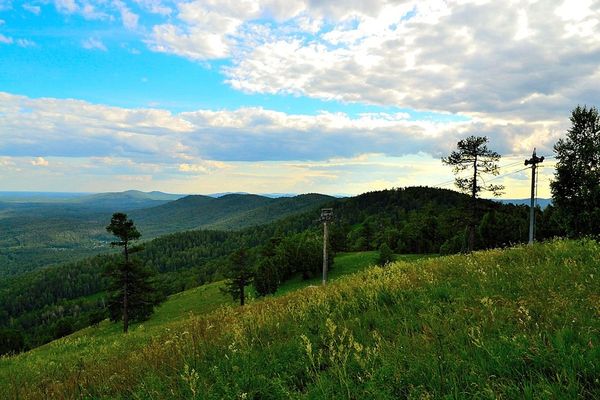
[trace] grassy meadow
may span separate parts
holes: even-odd
[[[132,330],[126,335],[122,335],[122,325],[103,321],[99,326],[86,328],[66,337],[17,356],[0,358],[0,388],[0,392],[13,393],[14,398],[20,397],[17,382],[22,382],[25,376],[32,380],[43,380],[62,375],[67,370],[84,363],[107,362],[127,354],[148,344],[152,339],[169,335],[170,331],[181,327],[188,319],[207,314],[223,306],[235,307],[235,303],[227,296],[220,292],[223,282],[214,282],[170,296],[168,300],[160,305],[148,321],[132,325]],[[367,252],[344,253],[337,256],[329,277],[333,282],[340,277],[360,271],[375,263],[379,252],[369,251]],[[322,283],[320,276],[310,280],[304,280],[299,276],[282,284],[275,296],[279,296],[301,288]],[[416,260],[429,256],[417,255],[396,255],[398,259]],[[253,290],[250,286],[249,295],[252,303]]]
[[[171,297],[152,318],[125,336],[119,333],[120,326],[106,322],[24,354],[0,359],[0,390],[7,398],[180,399],[332,399],[523,398],[527,399],[600,398],[600,245],[593,241],[555,241],[549,243],[420,260],[400,260],[384,268],[363,268],[374,261],[378,253],[341,254],[336,260],[331,283],[324,288],[309,282],[290,281],[280,290],[283,294],[236,308],[219,291],[218,284],[207,285]]]

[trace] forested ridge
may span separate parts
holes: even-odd
[[[242,247],[249,248],[248,256],[253,264],[272,257],[277,279],[287,279],[297,273],[307,277],[319,271],[321,260],[321,226],[318,222],[319,209],[318,205],[310,211],[274,222],[237,231],[189,231],[167,235],[145,243],[143,249],[137,256],[144,266],[159,273],[153,278],[157,296],[166,296],[204,283],[223,279],[229,255]],[[421,187],[411,187],[366,193],[352,198],[336,199],[321,205],[334,208],[335,220],[331,228],[331,250],[335,251],[378,250],[383,243],[398,253],[456,253],[464,249],[465,239],[463,216],[468,197],[450,190]],[[115,259],[116,255],[105,254],[58,266],[50,267],[5,280],[0,285],[0,326],[17,330],[24,335],[26,348],[36,346],[92,323],[97,310],[105,308],[104,291],[108,284],[103,272]],[[502,204],[487,200],[478,200],[478,208],[482,218],[477,230],[479,248],[504,246],[526,241],[528,207]],[[539,215],[538,236],[541,240],[561,233],[553,219],[554,208],[548,207],[543,211],[537,210]],[[301,248],[305,253],[298,253]]]
[[[127,211],[142,231],[144,241],[171,233],[195,229],[237,230],[273,221],[307,211],[334,198],[318,194],[308,194],[291,197],[274,198],[245,194],[230,194],[218,197],[190,195],[171,201],[166,201],[173,195],[128,191],[120,193],[106,193],[80,198],[43,203],[0,202],[0,276],[14,276],[53,264],[58,264],[109,251],[110,236],[104,228],[113,211]]]

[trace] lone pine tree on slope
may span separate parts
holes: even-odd
[[[254,272],[249,261],[247,251],[244,247],[231,254],[229,261],[230,264],[228,269],[225,274],[226,278],[228,278],[225,284],[225,288],[221,288],[222,292],[232,296],[233,300],[239,300],[242,307],[245,303],[245,287],[252,283]]]
[[[498,162],[501,157],[498,153],[487,148],[488,137],[481,137],[471,136],[462,140],[457,143],[457,148],[447,157],[442,158],[443,163],[452,167],[455,175],[467,170],[473,169],[469,177],[455,177],[455,184],[459,190],[471,195],[471,216],[468,226],[468,252],[473,251],[475,246],[475,226],[477,222],[477,198],[482,191],[490,191],[495,196],[501,195],[504,188],[502,185],[481,185],[480,182],[485,175],[498,175],[499,171]]]
[[[108,306],[111,320],[116,321],[123,320],[123,331],[127,333],[130,320],[145,320],[152,314],[156,302],[153,298],[153,289],[148,280],[152,274],[141,266],[137,260],[132,259],[132,255],[141,250],[141,246],[132,247],[132,242],[138,240],[141,236],[131,219],[128,219],[125,213],[114,213],[110,223],[105,229],[116,237],[117,241],[111,243],[112,246],[118,246],[123,248],[123,260],[115,263],[108,268],[106,272],[111,279],[109,290]]]

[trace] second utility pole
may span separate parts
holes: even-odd
[[[531,195],[530,206],[529,236],[529,244],[532,244],[534,242],[535,222],[535,198],[536,178],[536,174],[537,164],[544,162],[544,157],[537,157],[535,147],[531,159],[525,161],[525,165],[531,165],[532,167]]]
[[[320,220],[322,221],[324,225],[323,248],[323,273],[322,284],[325,285],[327,281],[328,265],[328,222],[333,220],[333,208],[323,208],[321,211],[321,216]]]

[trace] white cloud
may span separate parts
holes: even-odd
[[[54,3],[57,10],[58,11],[62,13],[69,14],[75,13],[79,8],[75,0],[54,0]]]
[[[54,0],[54,4],[57,11],[62,14],[71,15],[73,14],[80,15],[87,20],[109,20],[113,18],[111,15],[111,3],[106,0]],[[118,12],[118,7],[114,7]]]
[[[256,12],[256,5],[251,1],[243,1],[239,4],[230,3],[226,1],[222,2],[208,2],[194,1],[192,2],[178,4],[179,10],[178,18],[182,23],[178,25],[170,23],[154,26],[151,37],[148,41],[150,48],[156,51],[176,54],[187,58],[197,60],[216,59],[228,57],[234,44],[231,38],[242,24],[244,15],[240,14],[240,10],[252,14]]]
[[[228,84],[240,91],[263,94],[290,94],[320,99],[381,105],[412,109],[464,114],[482,121],[502,121],[515,127],[524,123],[557,124],[575,104],[596,104],[599,100],[594,88],[600,76],[600,0],[566,1],[561,0],[510,2],[442,0],[408,1],[370,1],[248,0],[242,2],[205,0],[179,3],[172,19],[154,26],[146,42],[151,49],[199,61],[230,58],[233,64],[223,69]]]
[[[104,43],[100,40],[96,38],[90,38],[86,39],[81,42],[83,48],[90,50],[97,49],[95,50],[107,51],[107,48]]]
[[[568,123],[568,111],[560,122],[545,122],[509,121],[480,118],[459,122],[440,122],[408,119],[405,113],[365,113],[352,118],[348,114],[323,112],[317,115],[290,114],[259,108],[242,108],[235,110],[200,110],[175,114],[161,109],[126,109],[93,104],[82,101],[45,98],[35,99],[3,93],[0,97],[0,155],[43,155],[57,157],[127,157],[139,162],[175,162],[179,169],[191,171],[216,166],[194,160],[205,160],[226,162],[247,161],[324,160],[338,157],[351,158],[366,153],[379,153],[389,156],[401,156],[423,152],[437,157],[448,152],[459,138],[472,134],[489,135],[494,149],[504,154],[528,154],[533,146],[537,146],[540,152],[549,152],[556,138],[563,133]]]
[[[41,7],[36,5],[32,5],[32,4],[27,3],[22,5],[23,9],[32,13],[36,15],[39,15],[41,12]]]
[[[31,47],[35,46],[35,42],[32,41],[28,39],[17,39],[16,42],[17,45],[21,47]]]
[[[424,1],[394,3],[376,2],[367,10],[349,7],[346,14],[330,14],[330,25],[317,36],[286,35],[282,30],[273,29],[270,37],[257,45],[235,54],[233,67],[225,69],[230,85],[236,89],[252,93],[289,93],[317,98],[395,106],[417,109],[456,112],[487,117],[492,116],[533,121],[555,119],[557,114],[579,103],[599,101],[589,90],[600,76],[600,1],[564,2],[564,11],[558,2],[521,2],[518,7],[505,2],[455,1]]]
[[[0,43],[7,44],[15,44],[21,47],[31,47],[35,46],[35,42],[32,41],[27,39],[20,38],[16,39],[12,37],[6,36],[2,34],[0,34]]]
[[[49,164],[47,160],[42,157],[37,157],[37,158],[31,161],[31,165],[41,167],[47,167]]]
[[[90,20],[103,20],[112,19],[108,12],[100,10],[97,6],[104,4],[102,3],[95,5],[88,2],[84,2],[86,3],[82,3],[79,12],[85,19]]]
[[[6,36],[0,33],[0,43],[8,44],[12,44],[14,42],[13,38]]]
[[[203,162],[187,163],[183,163],[178,165],[178,171],[188,173],[201,174],[205,174],[218,169],[222,169],[227,168],[227,164],[222,162],[214,161],[201,161]]]
[[[7,168],[12,168],[16,165],[12,157],[4,157],[0,156],[0,166]]]
[[[119,0],[113,0],[113,4],[115,8],[119,11],[123,25],[127,28],[132,30],[137,28],[139,16],[131,11],[123,1]]]
[[[160,0],[134,0],[140,7],[151,12],[152,13],[162,15],[169,15],[172,13],[172,9],[166,5],[164,1]]]

